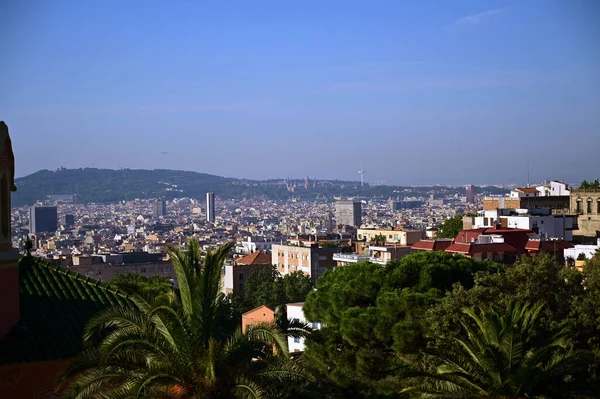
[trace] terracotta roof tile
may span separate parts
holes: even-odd
[[[264,252],[259,250],[245,256],[241,258],[237,259],[235,263],[241,265],[271,265],[271,256]]]

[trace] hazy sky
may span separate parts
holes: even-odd
[[[313,1],[212,0],[114,1],[105,0],[41,1],[1,0],[0,7],[0,117],[10,126],[18,176],[56,167],[159,168],[192,170],[226,176],[255,178],[302,177],[357,179],[361,161],[366,171],[365,180],[404,184],[520,183],[527,180],[527,159],[533,180],[553,178],[575,181],[600,176],[600,0],[484,1],[323,0]]]

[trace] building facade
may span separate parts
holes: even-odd
[[[570,201],[570,207],[571,213],[578,215],[578,230],[574,231],[574,235],[589,239],[592,241],[600,236],[600,190],[587,189],[585,190],[571,190]]]
[[[56,232],[58,225],[58,221],[57,206],[32,206],[29,210],[29,232],[32,234]]]
[[[214,198],[214,193],[210,192],[209,191],[206,195],[206,218],[207,222],[212,223],[216,222],[215,221],[215,217]]]
[[[152,206],[153,204],[153,217],[156,219],[160,218],[158,217],[166,216],[167,212],[166,207],[166,201],[164,200],[154,200]]]
[[[346,225],[356,227],[360,227],[362,223],[362,205],[360,201],[337,201],[335,205],[335,213],[336,223],[339,225]]]
[[[311,277],[313,283],[327,270],[332,269],[337,265],[333,258],[334,254],[341,252],[341,248],[337,247],[329,248],[321,248],[317,245],[305,246],[272,244],[271,263],[277,266],[277,270],[282,274],[290,274],[299,271]]]

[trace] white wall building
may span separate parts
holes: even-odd
[[[576,245],[572,248],[568,248],[564,250],[564,255],[565,259],[570,258],[576,260],[581,253],[585,254],[586,259],[591,259],[600,248],[600,239],[598,239],[596,245],[584,245],[580,244]]]
[[[533,231],[538,238],[560,238],[569,241],[573,241],[573,231],[577,226],[577,220],[576,216],[554,216],[550,214],[550,210],[536,210],[536,214],[529,213],[527,209],[498,209],[489,211],[490,210],[479,211],[473,222],[473,229],[482,228],[493,227],[499,224],[503,227],[510,228],[528,229]]]
[[[570,196],[570,190],[568,189],[568,185],[562,182],[553,180],[549,183],[541,185],[536,187],[536,189],[539,193],[539,196]]]
[[[300,302],[298,303],[291,303],[286,305],[287,317],[289,320],[296,319],[300,321],[300,322],[307,323],[306,319],[303,312],[303,308],[304,302]],[[305,349],[305,338],[300,338],[288,337],[288,346],[290,353],[299,352],[303,352]],[[322,328],[322,323],[314,322],[310,324],[313,330],[318,330]]]

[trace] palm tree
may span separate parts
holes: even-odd
[[[299,365],[290,361],[285,337],[275,325],[254,325],[243,335],[239,329],[232,331],[230,320],[231,313],[221,291],[221,266],[234,243],[223,245],[214,251],[208,250],[202,264],[199,243],[193,239],[188,242],[187,251],[169,247],[169,254],[176,272],[178,284],[167,304],[164,300],[158,302],[137,293],[131,295],[136,308],[110,308],[99,313],[88,322],[84,331],[84,341],[88,346],[64,371],[61,377],[62,386],[67,385],[65,396],[76,398],[202,398],[273,397],[283,394],[290,381],[305,379]]]
[[[461,322],[469,337],[465,340],[459,339],[447,343],[443,350],[427,351],[439,365],[434,373],[421,374],[416,380],[416,384],[404,391],[409,392],[419,392],[421,398],[458,398],[515,399],[528,397],[551,398],[565,398],[575,394],[593,394],[593,390],[578,379],[579,375],[590,364],[597,361],[592,354],[585,352],[574,352],[566,350],[566,331],[563,330],[544,341],[535,335],[542,306],[512,302],[505,311],[495,307],[463,310],[471,322],[466,319]]]

